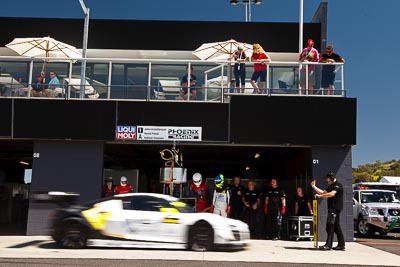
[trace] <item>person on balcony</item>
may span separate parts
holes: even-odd
[[[235,92],[238,93],[242,92],[243,93],[245,92],[245,88],[246,68],[245,61],[248,60],[248,56],[246,54],[244,50],[244,46],[241,44],[240,46],[239,44],[237,51],[234,52],[230,57],[230,59],[235,59],[236,63],[235,62],[234,66],[235,88]]]
[[[334,85],[336,72],[336,65],[331,65],[334,63],[344,63],[345,61],[341,56],[333,52],[334,46],[330,45],[326,47],[326,53],[322,55],[319,61],[319,62],[324,63],[328,63],[322,67],[322,76],[321,87],[326,90],[326,94],[329,95],[334,95],[335,89]]]
[[[190,83],[190,93],[189,93],[191,101],[192,100],[196,100],[197,98],[197,89],[195,88],[196,84],[196,77],[193,73],[192,75],[193,69],[193,68],[191,65],[189,71],[187,66],[186,68],[186,72],[187,74],[182,77],[181,82],[181,86],[180,97],[183,99],[187,99],[188,97],[189,85]],[[188,75],[189,73],[189,77],[188,79]]]
[[[43,77],[44,76],[40,73],[36,75],[36,79],[35,83],[32,84],[32,88],[30,92],[30,96],[33,97],[41,97],[46,96],[44,91],[45,87]]]
[[[314,46],[314,42],[312,39],[308,39],[307,43],[307,47],[302,50],[299,57],[299,62],[318,62],[319,60],[319,54],[318,50],[313,47]],[[311,64],[309,65],[308,66],[308,84],[309,94],[313,94],[314,87],[315,81],[315,65]],[[300,86],[302,90],[302,94],[305,94],[306,90],[306,67],[304,64],[300,71]]]
[[[50,80],[48,84],[48,88],[46,90],[46,96],[48,97],[52,97],[56,95],[56,89],[60,87],[60,83],[58,77],[57,79],[57,75],[55,71],[50,71],[49,76],[50,74]]]
[[[254,63],[254,70],[253,74],[251,78],[251,83],[254,89],[254,93],[260,94],[264,92],[267,72],[266,63],[271,61],[270,57],[269,56],[263,49],[260,44],[256,43],[254,44],[253,45],[253,53],[251,59],[253,61],[257,63]],[[257,80],[260,79],[260,87],[257,86]]]

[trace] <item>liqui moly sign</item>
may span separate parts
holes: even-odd
[[[116,126],[115,137],[116,140],[135,140],[137,139],[137,135],[136,126]]]

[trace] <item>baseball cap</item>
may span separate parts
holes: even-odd
[[[243,50],[244,48],[245,47],[241,44],[237,46],[239,47],[238,48],[239,50]]]
[[[44,76],[40,73],[35,76],[37,77],[42,77]]]
[[[314,45],[314,41],[312,39],[308,39],[307,41],[307,45],[310,46]]]
[[[327,179],[328,178],[331,178],[332,179],[336,177],[336,174],[334,172],[330,171],[326,174]]]

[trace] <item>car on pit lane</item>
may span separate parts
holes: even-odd
[[[83,248],[87,246],[155,247],[175,248],[179,247],[199,251],[216,249],[221,247],[233,249],[243,249],[247,244],[250,237],[248,225],[242,221],[226,218],[212,213],[194,213],[192,207],[179,199],[168,195],[149,193],[130,193],[128,194],[116,195],[112,197],[80,205],[64,205],[58,208],[53,212],[51,220],[51,235],[56,242],[66,248]]]

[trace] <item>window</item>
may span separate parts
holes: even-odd
[[[129,208],[131,210],[152,211],[160,211],[160,208],[165,207],[170,207],[169,203],[165,200],[159,198],[148,196],[134,196],[133,198],[132,196],[131,204]]]
[[[354,199],[358,202],[359,202],[358,193],[359,192],[354,192],[353,195],[353,199]]]

